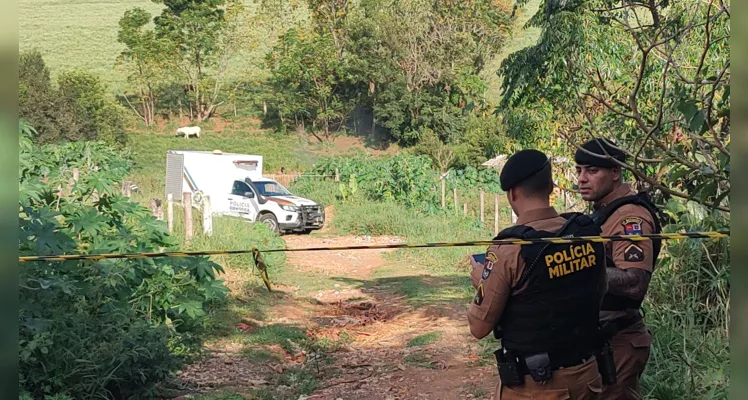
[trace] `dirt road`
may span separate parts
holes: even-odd
[[[181,376],[185,383],[204,392],[230,388],[240,393],[262,390],[265,398],[286,399],[305,385],[311,385],[304,395],[293,399],[326,400],[350,399],[363,400],[408,399],[490,399],[496,380],[495,365],[481,361],[479,344],[469,333],[465,315],[466,301],[425,303],[415,307],[402,292],[402,281],[413,283],[413,290],[426,290],[440,279],[415,266],[385,258],[384,253],[391,250],[346,251],[287,254],[293,274],[309,279],[316,277],[335,284],[305,291],[293,286],[280,286],[277,303],[270,307],[263,321],[237,321],[238,329],[245,330],[248,338],[244,343],[224,343],[217,345],[207,359],[186,369]],[[399,237],[349,237],[285,236],[288,247],[352,245],[399,242]],[[280,328],[299,327],[312,342],[325,345],[320,349],[303,348],[292,340],[277,340],[289,333]],[[273,353],[264,360],[249,356],[261,351]],[[270,337],[262,340],[251,338],[261,336],[267,332]]]

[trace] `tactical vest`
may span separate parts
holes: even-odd
[[[648,210],[652,216],[654,224],[654,233],[661,233],[661,226],[658,217],[659,213],[656,207],[646,193],[642,192],[617,199],[613,201],[608,205],[593,213],[590,216],[600,228],[614,212],[620,207],[628,204],[632,204],[641,206]],[[642,301],[632,299],[628,297],[607,293],[604,298],[601,310],[606,311],[619,311],[629,309],[636,309],[640,308]],[[661,239],[652,239],[653,249],[653,270],[661,249]],[[614,261],[606,255],[607,266],[611,268],[616,268]]]
[[[522,246],[520,254],[526,266],[518,284],[513,290],[527,283],[525,289],[518,294],[510,296],[499,323],[503,331],[502,347],[523,354],[548,352],[552,360],[587,357],[593,349],[594,339],[598,326],[600,293],[599,285],[604,273],[604,247],[602,243],[582,242],[569,244],[540,243]],[[528,239],[567,236],[598,236],[601,229],[587,216],[576,214],[569,218],[564,226],[557,232],[540,231],[521,225],[508,228],[499,233],[495,240],[510,238]]]

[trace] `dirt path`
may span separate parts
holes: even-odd
[[[292,398],[287,394],[312,381],[315,389],[295,399],[333,400],[344,399],[371,400],[402,399],[490,399],[496,379],[495,366],[488,364],[481,365],[477,341],[470,335],[465,316],[467,304],[444,303],[412,307],[406,297],[392,288],[392,283],[405,279],[417,279],[427,284],[432,277],[413,266],[402,265],[382,257],[387,250],[347,251],[288,254],[287,264],[300,276],[314,276],[335,282],[332,286],[302,294],[292,287],[282,287],[276,304],[269,308],[264,322],[243,320],[236,325],[250,337],[279,327],[300,326],[312,342],[325,344],[326,349],[305,349],[293,343],[275,339],[287,333],[278,333],[264,342],[278,341],[275,345],[259,347],[240,343],[219,343],[207,359],[186,369],[181,377],[190,387],[210,389],[230,388],[241,393],[261,389],[272,399]],[[400,237],[350,237],[285,236],[288,247],[355,245],[400,242]],[[263,361],[246,355],[259,350],[276,355]]]

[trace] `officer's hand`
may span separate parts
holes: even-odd
[[[472,284],[476,290],[482,278],[482,274],[484,266],[480,263],[471,258],[471,265],[472,267],[470,275],[471,277]]]

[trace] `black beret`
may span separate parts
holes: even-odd
[[[549,161],[545,154],[537,150],[531,149],[519,151],[510,157],[506,162],[500,174],[500,183],[501,189],[505,192],[540,171]]]
[[[603,157],[599,157],[588,153],[581,149],[577,149],[575,156],[575,162],[579,165],[586,165],[595,166],[603,168],[612,168],[620,165],[609,159],[604,157],[609,156],[622,162],[625,162],[626,155],[623,151],[618,149],[614,143],[606,139],[592,139],[580,147],[590,152],[601,155]]]

